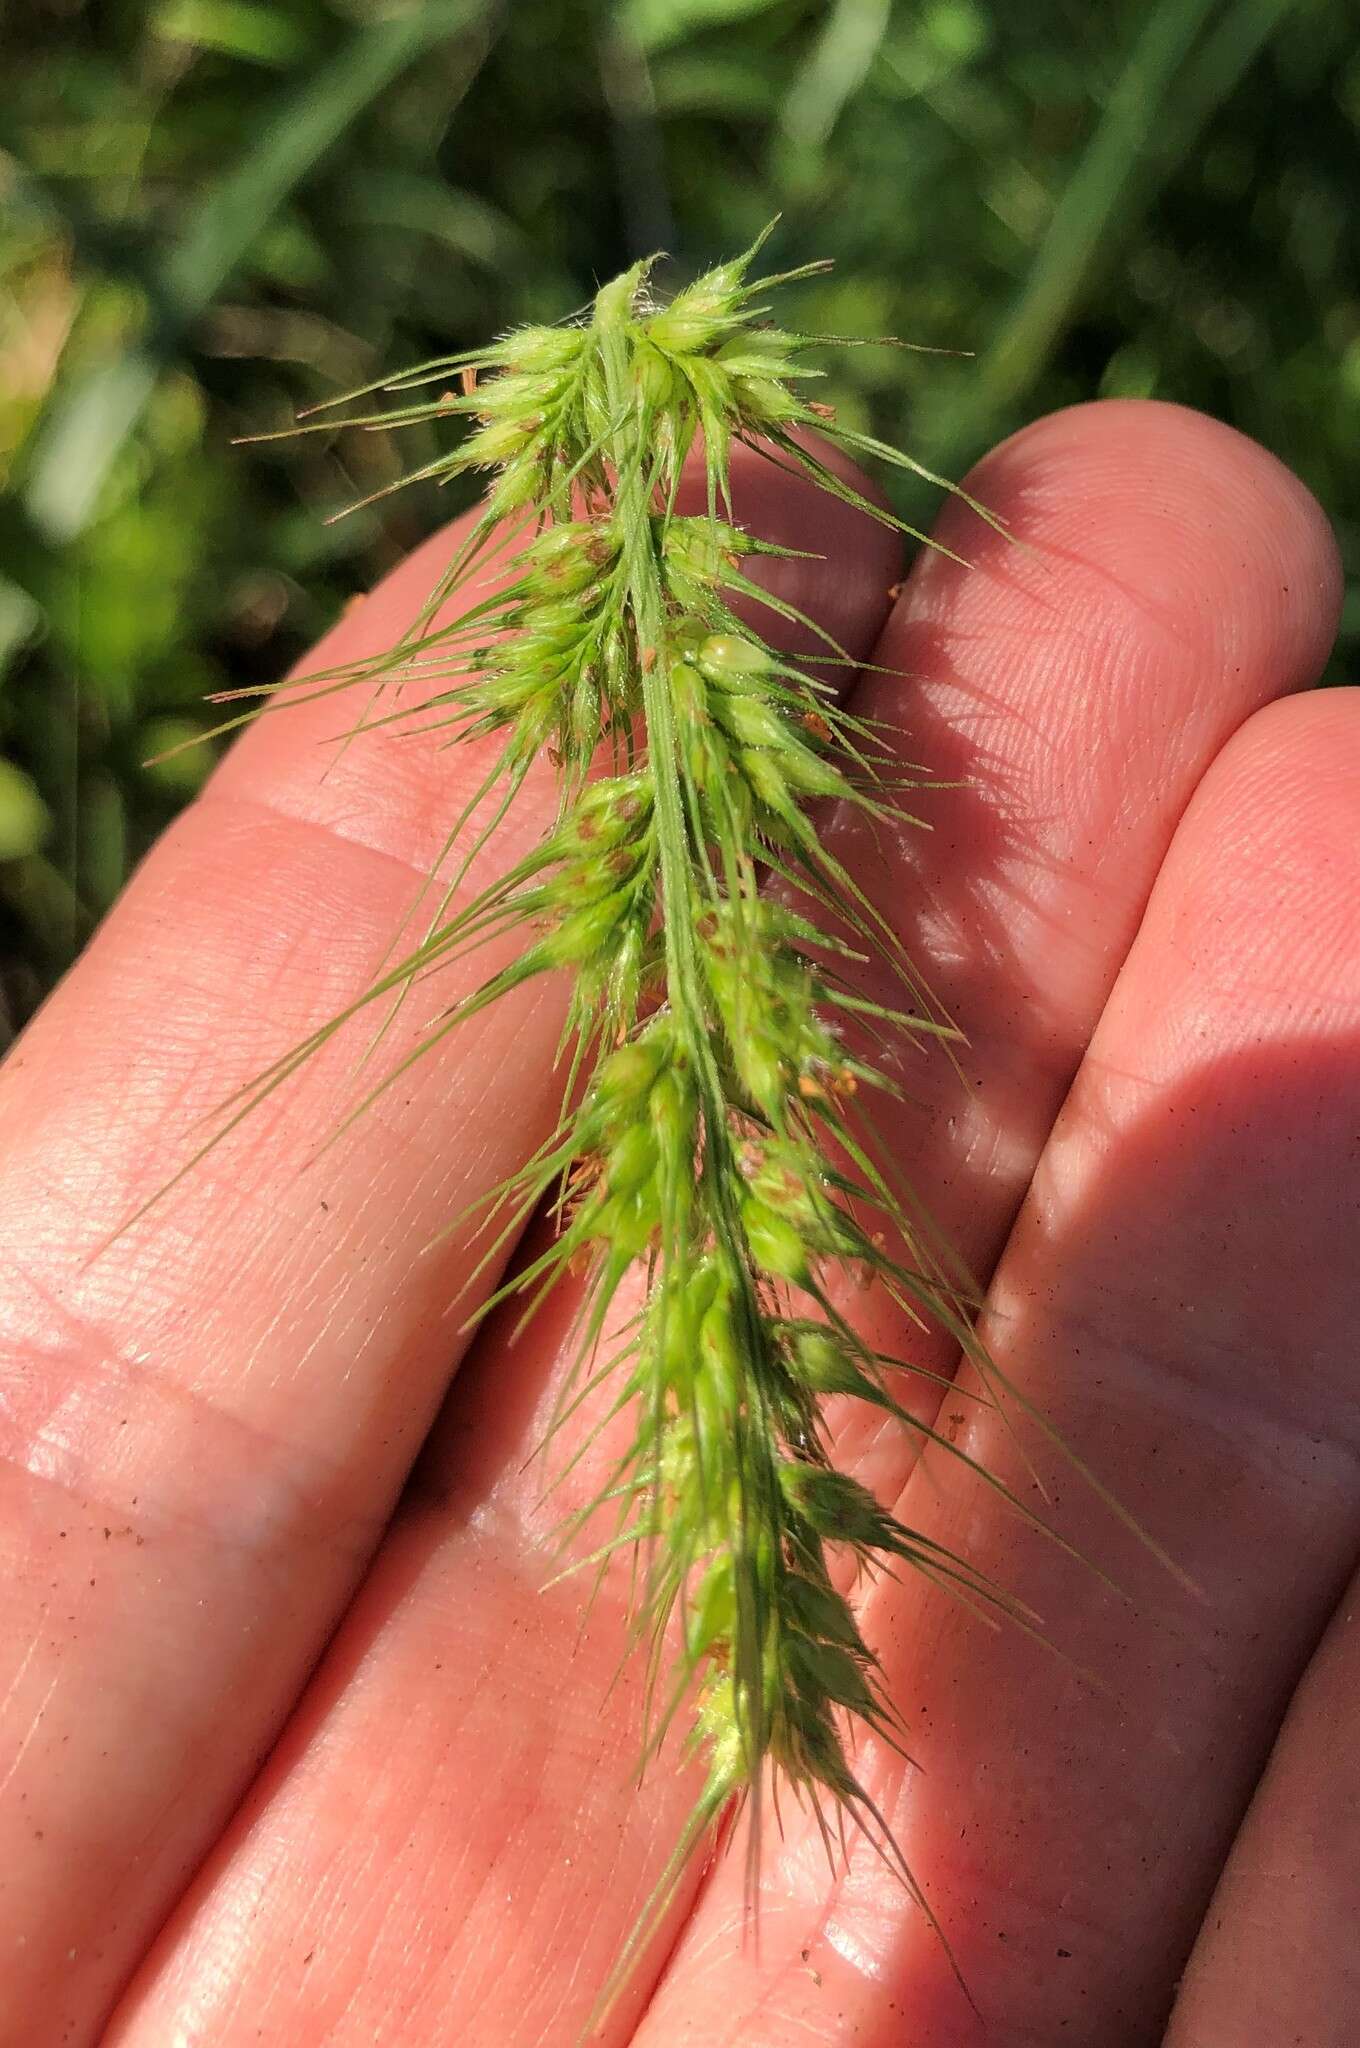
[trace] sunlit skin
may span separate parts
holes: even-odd
[[[1051,1648],[985,1625],[918,1580],[880,1581],[864,1611],[919,1770],[870,1739],[856,1760],[947,1934],[970,2004],[926,1918],[862,1842],[836,1872],[796,1807],[767,1830],[753,1922],[742,1845],[688,1873],[656,1942],[597,2032],[613,2048],[974,2048],[1342,2046],[1360,2001],[1356,1599],[1360,1155],[1360,703],[1353,691],[1311,695],[1336,624],[1336,553],[1318,506],[1271,456],[1217,423],[1162,405],[1110,403],[1047,418],[995,451],[969,482],[1025,546],[951,505],[938,532],[969,564],[923,556],[902,588],[893,537],[752,459],[735,476],[742,520],[823,560],[784,565],[785,591],[875,668],[853,700],[947,784],[923,799],[933,831],[875,838],[849,817],[826,827],[969,1037],[964,1076],[921,1056],[884,1132],[989,1294],[986,1334],[996,1360],[1194,1584],[1183,1585],[1025,1428],[1056,1526],[1124,1590],[1046,1545],[959,1465],[917,1449],[896,1424],[847,1423],[837,1453],[908,1520],[961,1550],[1040,1612]],[[522,1335],[507,1316],[466,1337],[471,1231],[439,1232],[533,1148],[552,1113],[561,990],[545,981],[475,1020],[317,1158],[354,1096],[363,1038],[336,1041],[108,1249],[92,1253],[184,1160],[204,1115],[367,984],[480,763],[408,735],[370,735],[336,756],[342,713],[326,703],[264,719],[171,830],[0,1073],[0,2042],[7,2048],[246,2048],[570,2048],[684,1820],[695,1782],[668,1757],[637,1787],[638,1673],[617,1684],[627,1586],[607,1584],[583,1631],[581,1582],[546,1587],[561,1506],[533,1454],[568,1360],[570,1285]],[[441,534],[342,623],[327,661],[389,645],[457,543]],[[938,1425],[1042,1508],[1033,1473],[965,1381],[938,1401]],[[546,763],[488,857],[508,865],[550,815]],[[414,1035],[486,962],[423,983],[400,1030]]]

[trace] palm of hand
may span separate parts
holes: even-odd
[[[743,473],[747,521],[827,556],[799,566],[798,602],[874,663],[857,702],[952,787],[927,799],[933,831],[885,846],[841,824],[842,848],[970,1037],[968,1092],[944,1064],[914,1068],[888,1136],[971,1268],[990,1279],[988,1340],[1007,1371],[1198,1585],[1182,1590],[1055,1461],[1053,1521],[1133,1598],[1044,1545],[958,1467],[851,1423],[840,1452],[882,1495],[1033,1605],[1072,1666],[912,1582],[878,1585],[867,1618],[923,1773],[872,1747],[863,1766],[955,1948],[975,2013],[923,1917],[863,1844],[834,1877],[801,1815],[764,1846],[759,1944],[743,1939],[743,1856],[691,1872],[666,1932],[600,2034],[615,2044],[920,2043],[1150,2043],[1191,2044],[1347,2040],[1360,1780],[1340,1733],[1358,1655],[1344,1595],[1360,1529],[1351,1343],[1360,1294],[1348,1252],[1360,1094],[1356,699],[1343,691],[1271,705],[1316,677],[1335,615],[1335,561],[1316,507],[1270,458],[1221,427],[1166,407],[1105,405],[1045,420],[989,459],[975,489],[1030,545],[1010,550],[955,508],[944,534],[974,565],[924,559],[889,617],[892,541],[758,467]],[[66,2043],[566,2044],[573,2039],[688,1810],[694,1787],[669,1760],[635,1790],[636,1678],[606,1690],[622,1650],[624,1589],[607,1588],[582,1634],[577,1581],[544,1592],[547,1534],[590,1485],[589,1462],[549,1499],[533,1451],[564,1367],[571,1302],[562,1295],[523,1336],[504,1318],[479,1337],[451,1393],[470,1234],[429,1240],[534,1144],[552,1110],[556,996],[538,990],[467,1025],[452,1061],[425,1064],[308,1173],[297,1171],[353,1095],[353,1048],[328,1051],[99,1261],[88,1252],[183,1160],[185,1126],[365,984],[475,768],[425,742],[367,740],[317,775],[336,715],[325,702],[255,729],[164,843],[3,1074],[6,1599],[0,1625],[0,1827],[6,1876],[0,2042]],[[382,646],[428,588],[442,536],[338,630],[345,654]],[[920,1410],[1024,1490],[1031,1474],[964,1384]],[[498,863],[539,830],[547,780],[505,827]]]

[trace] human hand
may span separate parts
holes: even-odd
[[[1315,679],[1335,621],[1335,555],[1316,506],[1272,458],[1214,422],[1160,405],[1105,404],[1046,419],[989,457],[972,486],[1027,545],[1010,547],[955,504],[940,532],[973,566],[925,556],[889,615],[894,543],[852,513],[753,463],[741,475],[745,520],[828,558],[797,565],[796,600],[875,664],[856,701],[950,787],[922,799],[934,831],[883,844],[840,820],[838,843],[968,1035],[968,1091],[944,1060],[920,1065],[885,1131],[943,1228],[991,1290],[986,1334],[1000,1365],[1200,1589],[1188,1593],[1052,1458],[1050,1520],[1132,1598],[1032,1535],[961,1467],[855,1421],[839,1453],[903,1513],[1039,1609],[1053,1645],[1104,1683],[912,1582],[879,1582],[865,1618],[921,1772],[869,1741],[862,1768],[943,1925],[978,2011],[962,1997],[938,1937],[863,1842],[835,1877],[799,1814],[766,1846],[758,1943],[743,1940],[743,1854],[690,1872],[659,1942],[600,2033],[619,2048],[735,2048],[1155,2042],[1186,2048],[1343,2043],[1354,2002],[1360,1771],[1341,1733],[1358,1674],[1346,1589],[1360,1531],[1353,1355],[1360,1023],[1360,707],[1353,692],[1276,701]],[[582,1581],[543,1590],[562,1501],[530,1458],[566,1365],[571,1301],[559,1297],[518,1341],[509,1317],[479,1335],[448,1397],[476,1254],[471,1227],[430,1241],[532,1148],[552,1112],[559,993],[542,986],[505,999],[300,1171],[355,1098],[354,1046],[330,1046],[98,1259],[89,1253],[186,1159],[191,1124],[366,985],[478,767],[410,736],[325,747],[345,718],[326,700],[256,726],[169,834],[0,1074],[4,1478],[0,1631],[0,2040],[7,2048],[328,2043],[335,2048],[568,2048],[655,1880],[694,1796],[683,1770],[659,1766],[637,1790],[638,1672],[608,1691],[623,1650],[625,1588],[607,1587],[581,1633]],[[440,536],[337,630],[328,660],[386,646],[449,555]],[[940,1424],[1034,1500],[1028,1471],[996,1416],[945,1396]],[[497,840],[499,867],[542,828],[546,772]],[[480,957],[424,985],[427,1019],[485,967]]]

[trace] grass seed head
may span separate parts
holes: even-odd
[[[808,799],[840,799],[880,818],[891,800],[873,781],[874,733],[838,707],[816,664],[791,664],[752,621],[795,616],[753,580],[761,557],[783,552],[732,517],[730,449],[748,447],[895,526],[822,460],[809,430],[856,449],[827,406],[802,397],[812,344],[768,322],[765,299],[780,279],[752,275],[759,243],[658,304],[649,260],[602,288],[588,317],[561,327],[531,327],[395,385],[401,422],[464,420],[471,430],[422,475],[491,472],[483,517],[409,634],[385,655],[325,679],[377,683],[384,722],[436,716],[462,738],[502,737],[501,767],[482,792],[496,822],[541,753],[558,764],[560,813],[539,847],[493,884],[468,896],[465,869],[448,878],[429,934],[374,991],[387,994],[491,938],[522,929],[526,948],[443,1020],[414,1057],[434,1048],[453,1022],[542,972],[567,976],[569,1068],[559,1131],[500,1192],[516,1218],[558,1184],[559,1235],[507,1288],[541,1291],[569,1268],[587,1276],[578,1376],[609,1360],[634,1419],[633,1439],[606,1488],[621,1550],[638,1547],[638,1627],[675,1656],[670,1713],[687,1710],[703,1777],[694,1817],[660,1890],[678,1878],[679,1859],[737,1796],[758,1803],[770,1771],[860,1819],[869,1806],[846,1758],[848,1726],[888,1727],[873,1661],[827,1563],[838,1548],[865,1564],[920,1556],[911,1533],[826,1455],[819,1403],[832,1394],[888,1406],[877,1367],[832,1306],[838,1283],[873,1275],[916,1312],[932,1304],[954,1332],[966,1330],[966,1308],[938,1278],[939,1261],[916,1251],[915,1208],[874,1163],[872,1133],[851,1137],[851,1097],[876,1069],[841,1043],[842,985],[818,960],[828,940],[759,889],[767,859],[828,912],[831,946],[898,956],[807,814]],[[453,598],[507,519],[522,529],[506,577],[463,621],[443,624]],[[617,1290],[636,1261],[646,1271],[642,1307],[609,1332]],[[708,509],[681,515],[675,495],[687,461],[700,468]]]

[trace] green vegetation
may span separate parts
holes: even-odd
[[[839,416],[955,473],[997,435],[1039,410],[1100,392],[1153,393],[1202,406],[1256,435],[1299,470],[1338,521],[1353,583],[1337,674],[1351,670],[1360,621],[1360,306],[1353,198],[1360,112],[1360,38],[1336,0],[1031,0],[1023,9],[969,0],[627,0],[613,8],[571,0],[440,0],[383,8],[358,0],[164,0],[148,5],[26,0],[0,30],[0,1033],[27,1014],[210,763],[208,745],[141,764],[211,723],[204,693],[275,678],[338,610],[472,489],[420,486],[329,526],[327,516],[444,447],[437,420],[402,438],[336,434],[233,449],[233,437],[282,426],[301,405],[526,320],[556,320],[639,253],[669,247],[680,279],[750,239],[780,210],[779,266],[831,254],[838,268],[790,295],[791,325],[976,350],[978,362],[865,348],[826,359]],[[908,485],[895,502],[909,520],[929,511]]]

